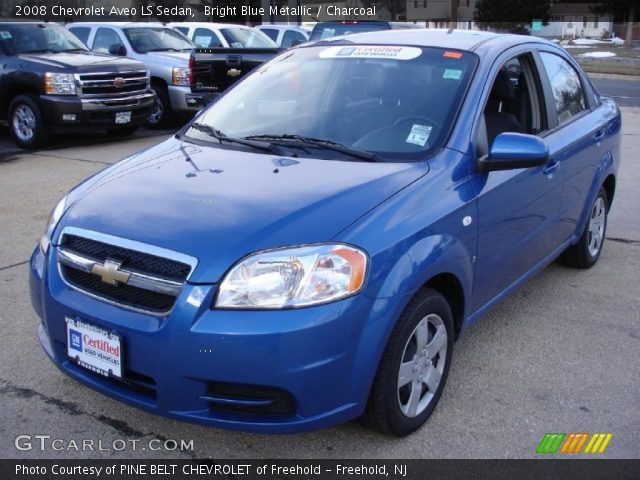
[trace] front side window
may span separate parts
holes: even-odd
[[[99,28],[96,32],[94,39],[93,46],[93,50],[99,52],[105,53],[109,53],[112,46],[121,47],[125,47],[117,32],[110,28]]]
[[[277,48],[277,45],[272,40],[259,30],[246,28],[223,28],[220,31],[231,48]]]
[[[222,43],[216,34],[212,30],[204,28],[197,28],[194,33],[193,41],[197,47],[206,48],[215,48],[222,47]]]
[[[163,51],[189,51],[195,45],[180,33],[170,28],[162,27],[130,27],[123,30],[132,47],[138,53],[143,53]]]
[[[559,56],[548,52],[541,52],[540,55],[550,82],[554,98],[557,116],[559,124],[566,123],[586,109],[586,102],[579,74],[568,62]]]
[[[284,35],[281,45],[282,48],[289,48],[295,45],[294,43],[298,44],[299,43],[303,43],[307,40],[305,36],[301,33],[297,31],[293,30],[287,30]]]
[[[279,33],[277,29],[263,28],[262,27],[261,31],[269,37],[272,41],[276,42],[278,37],[278,33]]]
[[[55,24],[28,24],[0,24],[0,51],[7,55],[14,55],[34,53],[56,53],[78,51],[88,51],[87,47],[72,33],[60,26]]]
[[[292,136],[311,137],[337,143],[350,148],[374,153],[387,161],[418,161],[440,148],[445,141],[476,65],[477,57],[473,53],[407,46],[378,46],[345,44],[337,46],[315,46],[290,50],[262,66],[211,106],[186,133],[186,137],[221,145],[209,135],[213,129],[225,136],[239,139]],[[307,148],[295,153],[317,158],[319,152]]]

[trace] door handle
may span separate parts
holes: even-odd
[[[560,165],[559,161],[555,159],[552,159],[548,165],[543,169],[543,174],[546,175],[550,175],[554,173]]]
[[[595,142],[599,144],[603,141],[606,135],[606,134],[605,130],[600,130],[595,134],[594,138]]]

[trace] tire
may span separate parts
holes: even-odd
[[[138,127],[136,126],[131,126],[127,127],[119,128],[108,129],[107,131],[110,135],[119,136],[125,136],[132,135],[133,133],[137,131]]]
[[[452,356],[454,332],[451,308],[445,298],[439,293],[430,289],[422,289],[408,304],[390,336],[375,377],[363,419],[367,425],[385,434],[401,437],[411,433],[423,425],[433,412],[441,396],[448,374]],[[417,342],[425,344],[421,351]],[[429,379],[433,382],[428,387]]]
[[[19,95],[10,103],[8,119],[11,134],[16,144],[20,147],[26,149],[35,149],[44,145],[47,143],[49,136],[37,98],[32,95]]]
[[[604,188],[601,188],[590,210],[589,219],[581,236],[577,243],[566,250],[559,259],[561,263],[572,268],[587,269],[593,266],[598,260],[601,254],[606,234],[608,207],[609,206],[607,194]]]
[[[172,116],[171,106],[166,88],[160,85],[152,85],[151,88],[155,94],[154,104],[151,112],[147,118],[147,126],[152,129],[161,129],[167,127]]]

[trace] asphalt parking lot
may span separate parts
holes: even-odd
[[[320,431],[292,436],[270,436],[222,431],[156,417],[106,398],[64,376],[47,360],[36,338],[37,318],[30,305],[28,295],[28,259],[54,203],[65,191],[91,174],[135,152],[162,141],[167,135],[141,135],[122,141],[60,143],[45,151],[0,154],[0,457],[17,458],[363,458],[493,458],[536,457],[535,449],[546,432],[612,432],[614,436],[604,456],[611,458],[640,458],[640,188],[640,161],[640,108],[624,108],[623,160],[606,242],[600,262],[590,271],[577,271],[553,264],[469,329],[455,346],[453,366],[440,405],[425,427],[405,439],[392,439],[367,430],[355,422]],[[63,439],[64,451],[18,450],[13,443],[18,435],[50,435],[52,439]],[[193,452],[143,450],[150,440],[193,440]],[[103,450],[82,452],[67,448],[71,440],[79,443],[85,440],[102,441]],[[114,450],[114,440],[137,441],[138,449]],[[0,132],[0,144],[6,140],[6,132]]]

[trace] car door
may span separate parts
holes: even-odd
[[[553,156],[546,166],[484,173],[474,172],[478,204],[478,242],[473,299],[473,311],[477,311],[498,298],[547,257],[561,243],[557,231],[560,211],[563,181],[560,166]],[[550,130],[545,98],[534,53],[530,48],[499,57],[489,77],[495,83],[482,101],[484,110],[476,133],[477,157],[487,154],[490,148],[490,137],[508,131],[543,136]],[[518,92],[511,97],[509,92],[511,87]],[[501,130],[495,128],[495,124],[503,126]]]
[[[564,177],[564,185],[561,203],[560,221],[558,225],[558,235],[564,240],[572,236],[576,232],[595,174],[598,163],[606,151],[603,141],[606,135],[604,120],[600,122],[597,101],[589,85],[579,72],[561,52],[542,48],[538,53],[539,67],[549,105],[551,127],[545,138],[551,154],[561,165]]]

